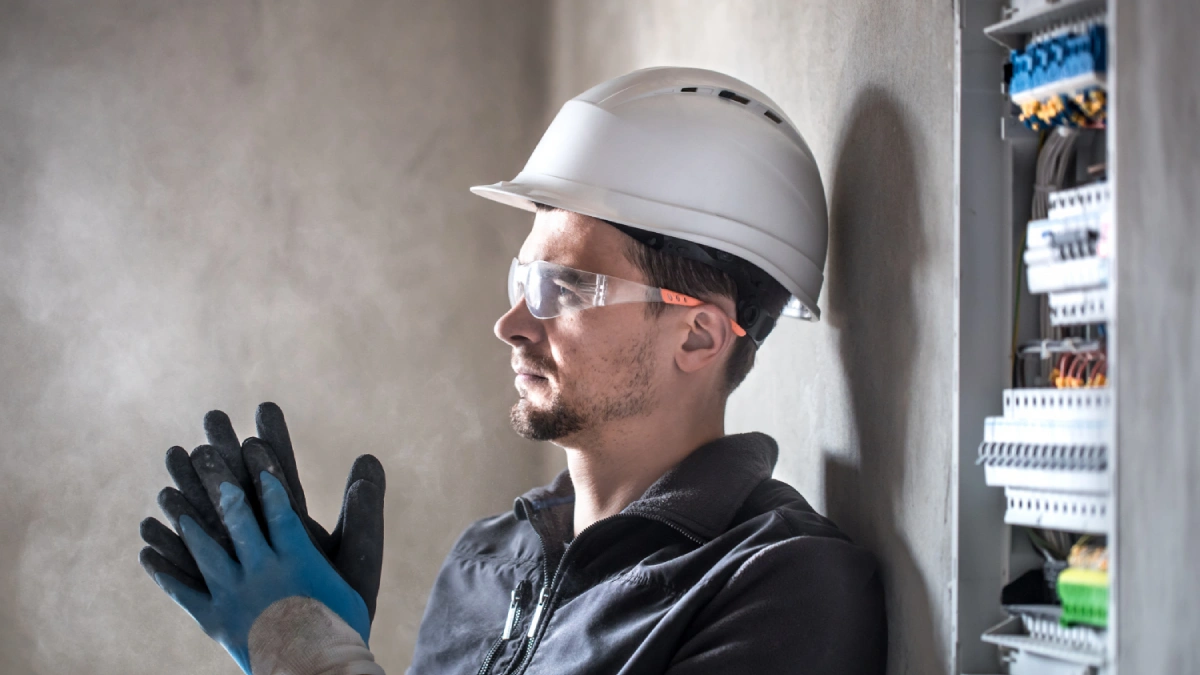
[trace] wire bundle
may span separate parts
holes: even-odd
[[[1079,135],[1077,131],[1063,127],[1058,127],[1043,138],[1042,146],[1039,151],[1035,169],[1035,181],[1032,205],[1032,216],[1035,220],[1047,218],[1049,211],[1051,193],[1062,188],[1066,181],[1071,157]],[[1014,302],[1011,361],[1014,387],[1017,381],[1017,349],[1018,321],[1021,295],[1020,288],[1022,273],[1023,257],[1018,257],[1016,274],[1014,276]],[[1027,229],[1021,244],[1021,251],[1027,248]],[[1043,306],[1042,311],[1044,322],[1047,309]]]
[[[1104,387],[1107,383],[1106,343],[1101,339],[1068,337],[1063,339],[1045,339],[1024,343],[1017,349],[1013,378],[1013,387],[1028,387],[1025,375],[1025,359],[1039,358],[1051,368],[1048,373],[1044,370],[1039,371],[1039,377],[1049,377],[1041,382],[1057,389]]]
[[[1043,219],[1048,216],[1050,204],[1050,194],[1060,189],[1065,185],[1071,158],[1079,136],[1079,131],[1065,127],[1057,127],[1047,135],[1038,156],[1035,169],[1035,190],[1032,207],[1034,219]]]
[[[1060,358],[1057,365],[1051,372],[1051,380],[1056,388],[1069,388],[1100,387],[1105,386],[1107,364],[1105,352],[1099,350],[1073,354],[1063,354]]]
[[[1071,161],[1079,136],[1076,130],[1061,126],[1043,135],[1042,144],[1038,154],[1035,169],[1034,195],[1032,201],[1032,220],[1047,219],[1050,207],[1050,195],[1063,187],[1066,183]],[[1010,365],[1012,386],[1019,386],[1024,379],[1019,357],[1018,338],[1021,292],[1021,282],[1024,259],[1023,255],[1017,258],[1017,267],[1014,277],[1014,303]],[[1041,334],[1046,335],[1045,328],[1049,323],[1049,311],[1046,299],[1040,301],[1040,320]],[[1028,228],[1026,228],[1021,244],[1022,252],[1027,248]]]

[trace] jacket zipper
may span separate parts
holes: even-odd
[[[538,626],[544,610],[547,597],[548,586],[543,585],[539,597],[531,622],[530,630],[528,632],[527,637],[530,638],[534,637],[535,632]]]
[[[497,639],[487,653],[477,675],[487,675],[491,669],[498,654],[504,643],[511,639],[513,631],[519,624],[528,584],[526,581],[521,581],[511,593],[509,607],[501,637]]]
[[[557,596],[558,583],[573,548],[578,549],[577,542],[589,532],[601,525],[619,519],[642,518],[663,524],[678,532],[688,539],[700,545],[704,542],[691,533],[663,518],[639,513],[619,513],[602,519],[591,524],[582,531],[567,545],[551,580],[547,584],[546,577],[548,570],[546,550],[544,541],[538,532],[539,541],[542,546],[542,574],[543,584],[523,649],[524,653],[516,668],[507,671],[513,675],[518,675],[525,672],[534,653],[534,648],[539,636],[538,632],[544,612],[552,608]]]
[[[534,528],[538,537],[541,550],[541,590],[539,594],[539,603],[531,620],[531,626],[526,638],[520,646],[509,668],[503,675],[513,675],[523,667],[532,648],[534,640],[533,635],[544,611],[544,604],[549,586],[548,555],[544,539]],[[571,548],[568,543],[567,549]]]

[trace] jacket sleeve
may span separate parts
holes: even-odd
[[[798,537],[768,546],[747,559],[695,620],[667,671],[668,675],[715,675],[736,673],[818,675],[883,675],[886,661],[886,623],[882,586],[875,560],[866,550],[841,540],[819,537]]]

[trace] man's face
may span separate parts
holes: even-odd
[[[670,361],[656,330],[656,322],[647,317],[645,304],[621,304],[565,313],[544,321],[531,316],[523,298],[495,323],[495,335],[512,346],[512,361],[519,398],[511,413],[512,426],[522,436],[536,440],[568,441],[598,430],[611,421],[649,414],[654,407],[658,369]],[[625,256],[625,234],[598,220],[566,211],[538,212],[534,225],[519,254],[520,263],[542,260],[582,270],[645,283],[644,277]]]

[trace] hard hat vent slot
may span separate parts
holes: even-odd
[[[751,101],[747,98],[739,95],[734,92],[727,90],[723,90],[718,94],[722,98],[729,99],[744,105],[748,104]]]
[[[782,124],[782,119],[777,115],[770,110],[766,110],[763,114],[769,119],[778,124]]]
[[[684,93],[693,93],[697,92],[697,87],[685,87],[680,90],[680,91]]]

